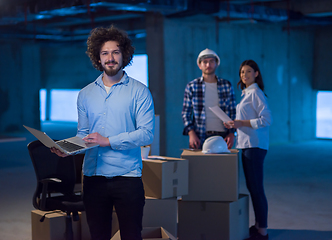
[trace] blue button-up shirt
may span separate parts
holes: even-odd
[[[91,133],[97,132],[103,136],[108,138],[110,143],[110,147],[98,147],[86,151],[83,166],[83,173],[87,176],[104,176],[108,177],[121,176],[141,176],[142,162],[140,150],[140,146],[152,144],[154,133],[154,106],[152,97],[150,91],[145,85],[134,79],[129,77],[125,72],[120,81],[111,87],[109,93],[106,92],[102,79],[103,73],[92,83],[88,85],[79,92],[77,103],[78,113],[78,131],[77,136],[82,138]]]

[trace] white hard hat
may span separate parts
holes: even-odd
[[[198,54],[197,63],[199,66],[200,61],[205,58],[214,57],[215,57],[217,61],[217,64],[219,67],[220,63],[220,59],[216,53],[214,51],[207,48],[205,50],[201,51],[199,55]]]
[[[224,139],[220,136],[213,136],[206,139],[203,144],[202,151],[202,152],[206,154],[221,153],[228,153],[230,152]]]

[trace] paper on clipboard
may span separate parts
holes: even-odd
[[[219,118],[224,122],[232,121],[232,120],[219,106],[215,106],[213,107],[209,107],[210,110]]]

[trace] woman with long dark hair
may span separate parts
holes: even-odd
[[[236,148],[241,149],[242,161],[246,184],[252,200],[255,217],[255,224],[249,228],[250,237],[245,240],[268,240],[267,227],[268,205],[263,183],[263,164],[269,145],[269,127],[272,121],[271,112],[268,106],[266,96],[264,92],[264,86],[262,76],[257,63],[252,60],[246,60],[240,65],[239,74],[240,79],[237,85],[242,91],[242,98],[236,109],[236,120],[225,123],[225,127],[237,129],[237,137]]]

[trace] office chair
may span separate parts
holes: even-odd
[[[50,151],[50,149],[45,146],[38,140],[28,143],[28,149],[35,171],[37,182],[36,190],[33,196],[33,204],[34,208],[44,211],[53,211],[60,210],[66,213],[66,240],[73,240],[72,217],[74,221],[79,220],[78,211],[83,211],[84,207],[81,195],[76,195],[74,192],[74,187],[77,179],[76,174],[74,155],[63,158],[58,156]],[[46,214],[40,219],[41,223],[44,219]]]

